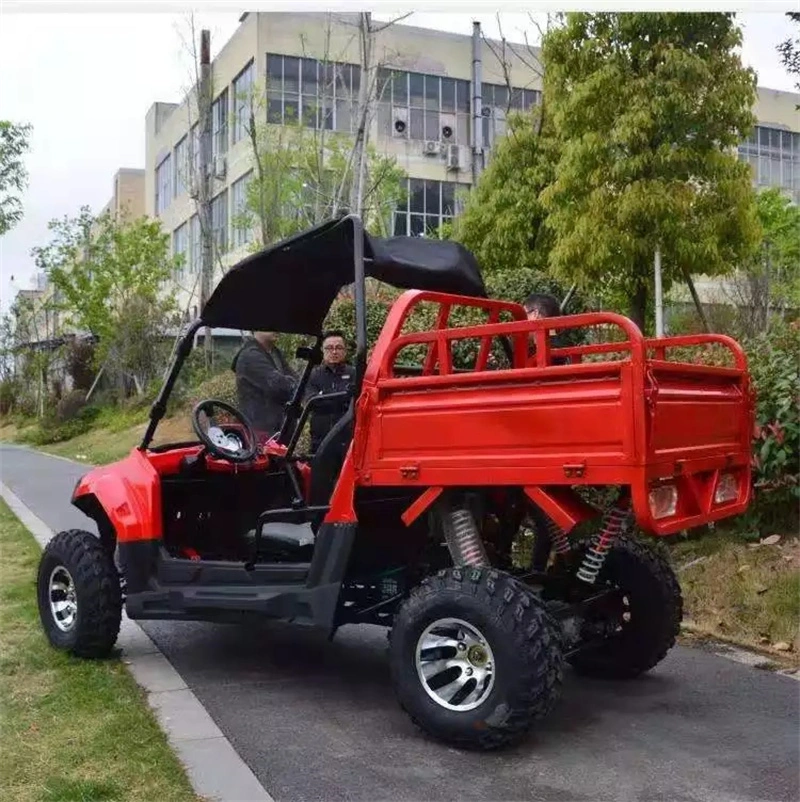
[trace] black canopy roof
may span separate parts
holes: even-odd
[[[209,326],[313,335],[321,333],[322,324],[340,289],[354,282],[354,242],[355,221],[349,217],[327,222],[245,258],[228,271],[216,287],[201,313],[202,322]],[[364,233],[365,274],[400,289],[430,290],[485,298],[486,290],[477,261],[468,250],[454,242],[406,237],[376,238]]]

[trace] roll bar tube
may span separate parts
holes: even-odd
[[[151,408],[148,426],[138,449],[142,451],[146,450],[152,441],[156,429],[159,422],[165,415],[168,401],[178,377],[183,364],[193,348],[194,337],[198,330],[205,325],[202,320],[197,320],[190,324],[185,333],[179,340],[173,361],[167,371],[165,381]]]

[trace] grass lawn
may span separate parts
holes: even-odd
[[[784,535],[776,545],[746,544],[721,531],[678,543],[671,550],[685,599],[685,618],[704,632],[748,645],[765,648],[781,642],[791,645],[792,651],[783,655],[795,665],[800,659],[800,540]]]
[[[123,421],[111,426],[99,426],[84,434],[63,442],[40,446],[40,450],[90,465],[101,465],[116,461],[124,457],[141,442],[147,424],[143,422],[126,426]],[[182,413],[173,417],[163,419],[159,424],[156,434],[156,443],[177,442],[196,439],[189,418],[189,413]]]
[[[119,660],[90,661],[74,658],[50,648],[40,627],[35,594],[35,579],[40,550],[32,536],[0,500],[0,722],[0,799],[18,802],[97,802],[108,800],[155,802],[198,800],[138,686]]]

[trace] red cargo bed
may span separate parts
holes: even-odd
[[[555,518],[570,514],[551,505],[553,498],[567,499],[564,488],[580,484],[629,486],[638,523],[647,531],[662,535],[740,513],[748,506],[750,494],[750,448],[753,425],[753,408],[745,356],[737,342],[720,334],[647,340],[630,320],[615,314],[587,314],[540,321],[527,321],[521,305],[414,291],[405,293],[394,306],[371,357],[366,374],[353,449],[359,485],[472,486],[519,486],[545,500]],[[551,350],[548,329],[613,329],[622,341]],[[428,331],[402,334],[405,322],[423,304],[436,306],[436,324]],[[669,359],[679,349],[701,359],[710,345],[728,352],[730,367]],[[463,306],[484,310],[489,323],[448,328],[452,308]],[[477,354],[470,369],[453,368],[453,344],[472,340]],[[503,334],[511,350],[509,364],[492,368],[489,358],[491,343]],[[398,356],[412,347],[426,351],[415,372],[402,369]],[[528,358],[530,335],[537,343],[535,359]],[[570,360],[569,364],[553,365],[554,357]]]

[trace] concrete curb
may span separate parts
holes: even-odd
[[[180,675],[139,625],[128,618],[124,611],[117,645],[121,648],[122,659],[139,685],[146,691],[149,705],[154,711],[161,727],[184,767],[194,790],[200,797],[217,802],[275,802],[242,759]],[[0,495],[43,549],[55,533],[25,505],[1,480]]]

